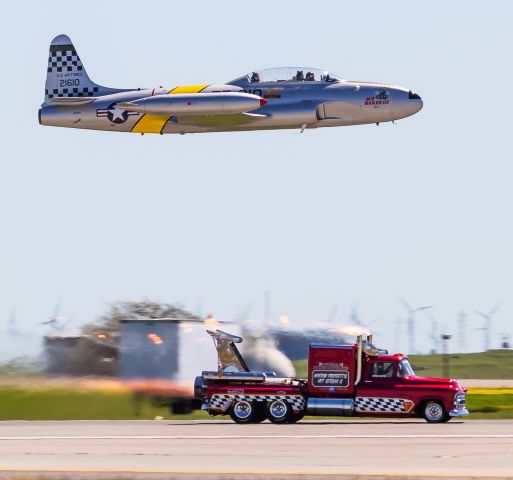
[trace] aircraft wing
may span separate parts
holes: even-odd
[[[239,113],[241,114],[221,115],[187,115],[183,116],[179,115],[175,116],[177,124],[209,128],[212,127],[223,127],[228,128],[251,124],[267,117],[267,115],[248,113]]]

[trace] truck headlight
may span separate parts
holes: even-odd
[[[465,408],[466,404],[465,393],[457,393],[455,396],[454,401],[454,405],[456,409],[458,409]]]

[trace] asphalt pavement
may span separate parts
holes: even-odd
[[[238,425],[228,421],[29,421],[0,421],[0,478],[33,478],[37,475],[46,478],[200,478],[210,479],[271,478],[354,478],[360,476],[370,478],[513,478],[513,421],[453,420],[446,424],[428,424],[421,420],[347,420],[338,421],[305,421],[290,425],[275,425],[267,422],[254,425]]]

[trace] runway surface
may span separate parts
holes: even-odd
[[[274,425],[267,422],[255,425],[236,425],[229,421],[118,421],[0,422],[0,477],[8,478],[17,472],[16,477],[34,477],[34,472],[46,472],[45,477],[58,478],[61,472],[75,472],[79,478],[133,478],[137,477],[192,478],[296,478],[301,474],[317,478],[328,475],[332,478],[360,475],[386,478],[397,475],[403,478],[513,478],[513,421],[452,421],[447,424],[434,425],[418,420],[385,420],[305,421],[292,425]]]

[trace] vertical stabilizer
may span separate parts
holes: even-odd
[[[50,45],[49,52],[46,83],[45,86],[45,101],[57,97],[95,97],[125,91],[121,89],[114,89],[101,86],[93,82],[89,77],[78,55],[76,50],[69,37],[65,35],[59,35],[52,40]]]

